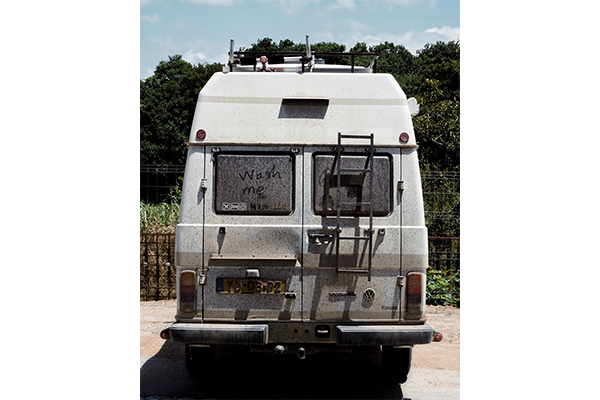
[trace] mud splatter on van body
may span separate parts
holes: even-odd
[[[357,346],[382,346],[384,366],[393,381],[405,382],[410,368],[412,346],[442,340],[425,319],[425,282],[427,263],[427,240],[416,141],[411,119],[416,103],[408,100],[392,75],[373,73],[373,66],[327,66],[309,50],[305,55],[235,53],[232,46],[229,66],[211,78],[199,95],[190,136],[175,253],[178,282],[177,322],[160,334],[163,338],[186,344],[186,363],[191,374],[208,369],[215,345],[243,345],[255,351],[298,354],[300,359],[320,351],[348,351]],[[260,56],[278,58],[280,64],[271,64],[271,72],[260,72]]]

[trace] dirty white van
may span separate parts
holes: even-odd
[[[232,40],[229,65],[212,77],[200,92],[190,134],[179,219],[176,230],[177,304],[176,322],[161,333],[161,337],[186,345],[186,366],[192,375],[209,366],[217,345],[239,345],[255,351],[290,354],[303,358],[322,351],[350,351],[359,346],[381,346],[384,370],[395,382],[406,382],[413,346],[442,340],[425,319],[425,287],[428,250],[416,140],[411,119],[418,109],[416,101],[408,99],[392,75],[374,73],[377,55],[370,53],[353,53],[350,57],[373,56],[373,62],[368,67],[327,65],[311,50],[307,36],[307,52],[300,54],[234,52]]]

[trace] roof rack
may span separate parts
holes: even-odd
[[[310,50],[310,46],[309,35],[306,35],[306,51],[234,51],[235,40],[231,38],[228,67],[230,71],[250,71],[251,66],[253,71],[273,71],[280,72],[284,71],[293,72],[352,72],[376,72],[376,62],[380,53],[366,52],[314,52]],[[339,66],[333,69],[331,65],[314,69],[315,65],[325,65],[324,59],[316,57],[324,57],[327,56],[351,56],[351,66]],[[360,56],[374,56],[373,60],[368,67],[355,66],[355,58]],[[266,65],[267,61],[272,66],[269,70]],[[290,66],[291,64],[295,65],[302,68],[295,68]],[[263,55],[267,59],[262,59]],[[285,68],[286,63],[288,68]]]

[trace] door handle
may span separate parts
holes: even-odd
[[[333,234],[321,233],[309,233],[308,235],[310,240],[315,243],[317,240],[321,243],[328,243],[332,242],[334,238]]]

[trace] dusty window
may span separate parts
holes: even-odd
[[[314,187],[314,212],[319,215],[337,215],[338,194],[337,155],[329,154],[314,155],[314,177],[313,181]],[[340,182],[340,203],[355,203],[353,204],[342,204],[340,208],[341,215],[369,215],[369,206],[357,204],[369,202],[370,190],[370,173],[362,172],[342,172]],[[373,215],[378,216],[388,215],[392,209],[391,187],[392,183],[392,166],[391,157],[387,155],[376,155],[372,161],[373,175],[372,201]],[[371,168],[370,156],[355,154],[342,155],[341,169],[356,169]]]
[[[286,154],[218,154],[215,159],[215,209],[217,213],[230,214],[263,215],[286,215],[292,213],[294,205],[293,197],[294,191],[294,166],[292,155]]]

